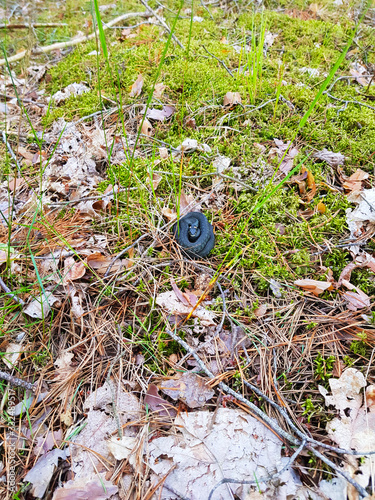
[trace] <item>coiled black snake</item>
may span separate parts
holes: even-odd
[[[173,227],[173,233],[177,241],[181,246],[186,254],[192,258],[207,257],[210,252],[213,248],[215,244],[215,238],[211,224],[208,221],[204,214],[197,212],[191,212],[179,219],[179,220]]]

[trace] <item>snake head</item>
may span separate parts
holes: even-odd
[[[188,228],[188,237],[189,241],[194,242],[198,239],[201,233],[198,219],[193,218],[189,221]]]

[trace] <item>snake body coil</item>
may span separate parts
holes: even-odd
[[[203,213],[197,212],[191,212],[179,219],[179,221],[173,227],[173,233],[177,241],[182,247],[184,252],[192,258],[203,257],[207,257],[210,252],[213,248],[215,244],[215,239],[212,227]]]

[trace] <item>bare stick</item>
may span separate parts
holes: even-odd
[[[217,385],[225,392],[231,395],[246,405],[272,429],[281,437],[290,442],[296,445],[300,444],[299,440],[281,428],[278,424],[255,405],[238,393],[233,390],[223,382],[219,382]],[[192,354],[200,368],[204,371],[209,378],[214,379],[213,373],[209,371],[200,358],[190,347],[188,344],[172,331],[168,329],[164,330],[187,351]]]
[[[5,372],[1,371],[0,372],[0,379],[6,380],[11,385],[17,387],[21,387],[32,391],[35,392],[37,386],[36,385],[13,376]]]
[[[226,66],[224,62],[218,58],[213,54],[207,50],[207,49],[203,44],[202,46],[206,52],[220,63],[223,67],[230,75],[231,77],[235,77],[234,76],[230,69]]]
[[[159,22],[167,31],[170,35],[171,34],[171,30],[169,27],[161,17],[151,8],[149,6],[146,0],[140,0],[140,1],[146,8],[146,9],[150,11],[153,15]],[[185,48],[175,35],[172,32],[172,37],[175,42],[184,50],[185,50]]]
[[[16,29],[29,29],[45,27],[54,27],[67,26],[67,24],[65,23],[33,23],[27,24],[29,23],[17,24],[7,24],[1,23],[0,25],[0,29],[7,29],[11,30]]]
[[[336,467],[336,465],[330,460],[323,455],[315,449],[310,446],[305,446],[326,464],[347,480],[360,494],[363,498],[368,498],[368,493],[367,495],[366,489],[359,485],[347,472]]]
[[[8,296],[14,300],[17,303],[22,306],[26,305],[25,304],[25,302],[14,294],[7,286],[1,278],[0,279],[0,286]]]
[[[7,142],[6,132],[4,131],[3,130],[2,135],[3,141],[7,148],[9,153],[16,164],[19,174],[21,171],[21,167],[18,162],[16,157],[8,141]]]
[[[231,395],[249,407],[255,414],[281,437],[295,445],[300,445],[304,442],[309,442],[309,445],[306,445],[307,448],[328,465],[337,473],[341,475],[363,496],[367,495],[366,490],[349,476],[346,472],[338,468],[332,461],[328,459],[315,449],[315,446],[321,446],[336,451],[334,448],[314,440],[298,430],[298,434],[303,438],[300,440],[282,429],[277,423],[251,402],[222,382],[216,384],[225,392]],[[165,331],[187,351],[193,356],[202,370],[209,377],[214,379],[215,377],[208,369],[196,353],[191,349],[189,345],[171,330],[167,329]],[[356,455],[360,454],[365,456],[375,453],[375,452],[356,452],[345,450],[348,455]],[[266,397],[266,399],[275,406],[280,407]],[[338,449],[341,454],[344,450]],[[263,398],[265,396],[257,389],[262,395]]]
[[[51,45],[39,47],[33,50],[33,54],[38,54],[47,53],[59,49],[61,49],[77,45],[84,42],[92,39],[98,34],[98,30],[95,32],[87,36],[81,36],[65,42],[59,42]],[[147,12],[136,12],[124,14],[103,25],[104,30],[126,19],[134,17],[147,17],[151,15]],[[21,59],[26,56],[27,51],[25,50],[9,58],[0,60],[0,66],[6,64],[6,62],[11,63],[17,61]]]

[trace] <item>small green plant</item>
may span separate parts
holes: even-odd
[[[350,350],[355,354],[364,357],[366,356],[367,347],[366,343],[361,340],[355,340],[351,343],[350,348]]]
[[[260,88],[262,79],[262,72],[264,49],[266,26],[263,14],[262,12],[260,25],[258,34],[256,32],[255,21],[253,16],[252,25],[251,42],[250,49],[248,52],[248,63],[249,73],[247,81],[250,100],[251,104],[255,104],[258,89]]]
[[[309,330],[314,329],[317,325],[318,327],[318,323],[316,322],[309,322],[308,324],[307,322],[306,329]]]
[[[303,416],[307,416],[307,420],[309,424],[311,419],[317,412],[317,411],[311,398],[306,398],[306,399],[301,405],[304,410],[302,414]]]
[[[355,361],[354,359],[347,355],[343,357],[343,361],[345,365],[345,366],[350,367],[352,367],[354,365]]]
[[[319,352],[317,357],[314,361],[315,367],[314,373],[316,378],[326,383],[332,376],[333,367],[336,359],[335,356],[332,355],[326,358],[324,358]]]

